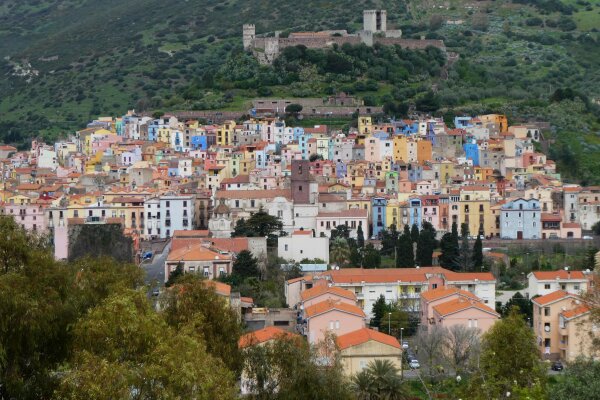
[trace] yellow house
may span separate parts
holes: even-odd
[[[381,332],[366,328],[363,328],[337,337],[337,344],[340,351],[341,362],[344,372],[348,376],[352,376],[366,368],[372,362],[376,360],[388,360],[399,370],[402,366],[402,349],[398,340],[394,337]]]
[[[31,203],[31,198],[28,197],[23,195],[17,194],[12,196],[8,196],[6,199],[6,203],[10,204],[23,205],[27,205]]]
[[[422,165],[432,160],[432,143],[427,140],[418,140],[417,143],[417,162]]]
[[[233,145],[233,138],[236,126],[235,121],[227,121],[217,129],[216,145],[221,146],[226,146]]]
[[[393,137],[393,159],[395,162],[402,161],[407,162],[409,161],[408,154],[408,138],[402,135],[398,135]]]
[[[352,198],[347,201],[347,205],[348,209],[362,209],[367,210],[369,217],[371,214],[371,202],[370,198]]]
[[[171,142],[172,129],[168,127],[162,127],[158,129],[157,134],[157,142],[161,142],[166,144],[170,146]]]
[[[366,135],[372,133],[373,126],[372,125],[372,118],[369,116],[359,116],[358,121],[358,130],[359,134]]]
[[[489,115],[485,115],[479,116],[479,118],[484,124],[487,123],[492,123],[497,125],[499,129],[500,133],[504,133],[508,132],[508,123],[507,118],[505,115],[497,114],[487,114]]]
[[[488,235],[495,230],[495,220],[490,208],[490,202],[491,196],[489,188],[482,186],[474,186],[470,187],[463,187],[460,194],[459,217],[460,223],[468,223],[470,235],[475,236],[483,229],[484,234]]]

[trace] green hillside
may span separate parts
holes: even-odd
[[[341,89],[356,94],[370,104],[385,105],[390,114],[403,114],[409,106],[449,116],[464,112],[505,112],[513,122],[534,118],[550,122],[554,128],[546,134],[557,141],[551,148],[566,176],[596,183],[600,178],[600,125],[595,101],[600,98],[600,3],[592,0],[513,0],[477,1],[458,0],[352,1],[326,1],[310,0],[300,3],[284,0],[275,3],[265,0],[194,0],[180,1],[150,0],[106,1],[80,0],[4,0],[0,6],[0,141],[22,144],[27,138],[38,135],[50,138],[75,130],[95,115],[122,114],[126,109],[157,110],[212,108],[245,110],[254,96],[323,96]],[[362,9],[386,8],[389,28],[402,28],[404,37],[444,38],[449,51],[460,54],[460,60],[451,67],[446,80],[440,78],[441,64],[437,53],[382,49],[342,48],[332,51],[297,54],[291,51],[272,67],[260,67],[241,51],[241,24],[254,22],[258,33],[295,30],[344,29],[355,31],[362,27]],[[331,65],[340,60],[343,69]]]

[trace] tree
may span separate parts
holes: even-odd
[[[365,241],[364,234],[362,227],[362,223],[361,225],[360,223],[357,229],[357,246],[362,249],[365,245]]]
[[[442,237],[440,241],[440,247],[441,251],[440,260],[440,265],[445,268],[455,271],[458,270],[459,248],[455,246],[453,234],[447,231]]]
[[[480,270],[483,266],[483,249],[482,238],[481,240],[482,233],[480,232],[477,236],[473,247],[472,258],[472,268],[476,270]]]
[[[523,316],[526,321],[532,321],[533,307],[531,300],[526,298],[519,292],[516,292],[508,301],[505,305],[501,308],[500,313],[503,318],[508,316],[513,309],[517,309]]]
[[[446,331],[444,328],[437,326],[433,326],[427,330],[423,329],[420,329],[417,335],[417,344],[419,359],[423,368],[424,375],[432,382],[444,375],[444,371],[443,364],[445,360],[446,335]]]
[[[368,364],[367,368],[355,375],[352,379],[352,384],[360,400],[379,399],[385,399],[396,400],[408,398],[408,391],[404,386],[400,376],[398,368],[389,360],[384,360],[376,359]]]
[[[381,250],[381,254],[386,255],[395,255],[396,248],[398,239],[398,233],[396,229],[395,225],[391,225],[389,230],[383,230],[381,233],[381,243],[382,247]]]
[[[381,296],[374,302],[372,309],[372,313],[373,317],[371,318],[370,325],[371,327],[380,328],[381,326],[381,322],[384,316],[388,311],[388,305],[383,295],[379,295]]]
[[[445,353],[447,362],[457,376],[466,372],[472,372],[469,367],[472,365],[472,361],[478,354],[480,349],[479,330],[475,328],[469,328],[464,325],[452,325],[447,330],[445,335],[446,341],[446,347],[447,351]]]
[[[405,226],[405,230],[403,234],[399,237],[396,253],[396,267],[401,268],[412,268],[415,264],[414,260],[413,245],[412,239],[409,232],[407,234],[407,226]]]
[[[178,279],[180,279],[184,274],[183,264],[182,263],[178,263],[175,270],[169,274],[169,277],[166,283],[165,282],[165,287],[169,287],[176,283]]]
[[[324,350],[324,346],[316,346],[312,348],[306,341],[294,336],[282,335],[262,345],[252,345],[245,347],[242,351],[244,362],[244,375],[248,390],[252,392],[249,398],[258,399],[320,399],[328,400],[352,398],[339,358],[339,353],[334,349]],[[334,340],[325,338],[326,347],[330,347]],[[319,360],[328,360],[328,365],[324,367],[320,365]]]
[[[411,230],[411,238],[413,243],[417,243],[419,238],[419,229],[416,223],[412,225]]]
[[[0,232],[3,238],[0,242],[0,272],[6,273],[18,271],[20,269],[40,253],[47,251],[47,242],[43,237],[34,235],[29,233],[16,222],[12,216],[0,216]]]
[[[297,114],[301,112],[303,108],[303,106],[299,104],[293,103],[286,106],[285,111],[286,113],[291,114]]]
[[[338,238],[349,239],[350,237],[350,231],[347,225],[343,224],[339,224],[336,228],[331,230],[331,232],[330,239],[333,241]]]
[[[71,362],[60,376],[61,382],[56,397],[65,399],[86,398],[109,399],[116,398],[131,398],[134,392],[141,398],[166,398],[233,399],[235,394],[233,374],[224,367],[223,363],[207,354],[202,341],[184,330],[178,331],[169,328],[162,317],[151,307],[144,292],[129,290],[111,296],[93,310],[74,327],[75,351]]]
[[[471,397],[476,399],[501,398],[506,393],[521,389],[533,389],[544,390],[546,379],[546,371],[539,358],[539,354],[534,333],[527,325],[518,311],[513,309],[507,317],[495,323],[482,338],[482,350],[480,360],[480,368],[473,377],[470,383],[470,393],[477,393],[478,397]]]
[[[558,377],[556,382],[549,391],[551,400],[580,400],[597,399],[600,392],[600,362],[587,359],[578,359],[573,362],[569,363],[568,368]]]
[[[434,249],[437,247],[436,232],[434,228],[431,223],[427,222],[423,222],[423,226],[420,232],[417,244],[417,250],[416,261],[418,265],[423,266],[429,266],[433,265],[433,260],[432,258]]]
[[[331,242],[330,247],[330,260],[339,266],[344,266],[350,257],[350,250],[347,242],[343,237],[339,237]]]
[[[461,226],[461,243],[459,257],[459,262],[461,271],[466,272],[471,271],[472,263],[472,258],[470,249],[469,244],[469,237],[468,239],[469,231],[468,224],[464,223]]]
[[[252,214],[247,220],[241,219],[237,221],[232,237],[246,236],[249,237],[267,237],[282,230],[283,225],[281,221],[278,217],[272,216],[269,214],[261,207],[258,211]]]
[[[444,19],[442,15],[436,14],[431,16],[429,23],[430,30],[434,31],[438,29],[443,25]]]
[[[592,226],[592,230],[595,236],[596,235],[600,235],[600,221],[598,221]]]
[[[375,249],[372,243],[368,243],[364,249],[363,264],[363,268],[378,268],[381,263],[381,256],[379,250]]]
[[[222,360],[229,369],[235,372],[239,371],[240,365],[238,346],[238,340],[241,334],[241,326],[238,315],[229,305],[224,298],[216,293],[210,281],[205,281],[194,275],[188,274],[181,279],[178,283],[165,293],[161,299],[161,304],[167,324],[177,331],[185,330],[191,334],[205,341],[207,353]]]
[[[482,12],[480,12],[472,16],[472,25],[473,29],[482,31],[486,31],[488,27],[488,18],[486,14]]]
[[[252,253],[248,250],[241,250],[238,254],[233,264],[232,271],[232,275],[241,280],[251,277],[259,277],[258,260],[253,257]]]

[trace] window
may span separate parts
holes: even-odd
[[[439,284],[432,284],[432,289],[437,289],[438,285]]]
[[[210,275],[209,268],[210,267],[204,267],[203,273],[204,277],[208,277]]]
[[[288,251],[288,244],[285,244],[284,246],[284,250],[287,251]]]
[[[544,287],[544,289],[549,290],[551,287],[551,285],[549,284],[545,284]]]
[[[579,285],[574,285],[574,290],[579,290],[580,286],[579,288]]]
[[[235,207],[238,208],[239,208],[239,204],[240,204],[239,200],[235,200]]]
[[[170,201],[166,201],[166,207],[170,207]]]
[[[550,316],[550,308],[548,307],[544,307],[544,316]]]

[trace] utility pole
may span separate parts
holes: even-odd
[[[404,354],[403,339],[402,341],[403,335],[403,329],[405,328],[400,328],[401,338],[400,342],[402,351],[401,360],[401,366],[400,370],[401,374],[401,379],[403,379],[403,370]]]
[[[392,334],[391,333],[391,312],[388,312],[388,335]]]

